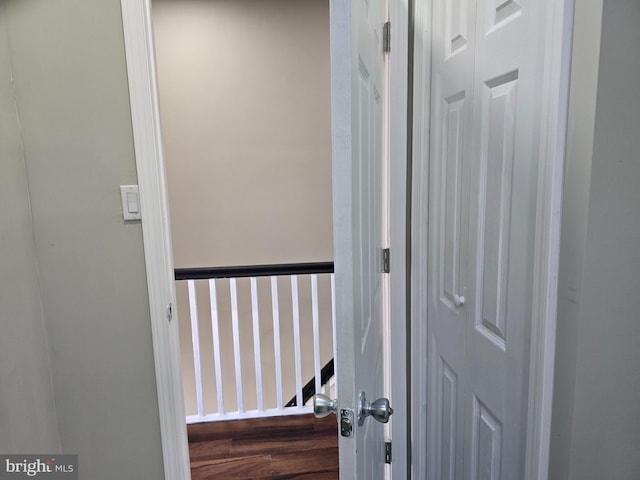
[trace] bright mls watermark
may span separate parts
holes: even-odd
[[[53,480],[78,480],[78,455],[0,455],[0,480],[44,479]]]

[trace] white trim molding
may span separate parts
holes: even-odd
[[[431,46],[432,1],[414,1],[413,88],[412,128],[411,217],[411,352],[412,359],[411,380],[411,459],[411,479],[426,479],[428,465],[426,428],[427,422],[427,403],[428,393],[425,380],[428,374],[428,344],[427,325],[428,299],[419,293],[428,291],[428,274],[427,265],[429,240],[428,222],[423,220],[428,218],[429,206],[429,188],[420,188],[421,185],[429,185],[429,162],[431,91]]]
[[[544,59],[544,71],[542,104],[537,215],[536,222],[540,227],[535,242],[534,265],[534,283],[531,342],[527,442],[525,470],[525,480],[542,480],[548,478],[549,455],[551,428],[557,315],[557,299],[562,201],[568,109],[574,0],[553,1],[547,1],[547,26]]]
[[[175,313],[175,291],[166,181],[161,137],[150,0],[121,0],[122,15],[131,107],[132,123],[142,218],[142,225],[150,309],[165,478],[171,480],[190,480],[189,456],[181,375],[181,366],[179,348],[178,323]]]
[[[407,397],[408,392],[407,375],[407,350],[410,346],[407,341],[407,229],[407,211],[409,207],[407,199],[408,82],[409,0],[389,0],[389,19],[391,26],[391,50],[388,57],[388,71],[389,93],[388,98],[389,148],[389,246],[392,257],[389,278],[389,323],[390,329],[387,333],[389,357],[388,366],[390,370],[387,374],[390,388],[389,397],[396,414],[390,421],[389,428],[395,454],[390,467],[392,479],[407,479],[409,467],[408,461],[409,443],[407,436],[411,415]]]

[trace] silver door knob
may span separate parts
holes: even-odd
[[[393,409],[391,408],[389,400],[386,398],[381,398],[371,403],[367,401],[365,393],[361,392],[359,397],[358,406],[358,425],[362,426],[366,417],[371,416],[380,423],[388,423],[390,417],[393,413]]]
[[[333,400],[323,394],[314,394],[313,401],[313,408],[314,414],[316,418],[323,418],[327,416],[332,413],[336,413],[337,409],[336,400]]]

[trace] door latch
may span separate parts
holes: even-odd
[[[346,437],[353,437],[353,432],[354,414],[352,410],[346,409],[340,409],[340,430],[341,436]]]
[[[319,393],[314,395],[313,400],[313,407],[314,415],[318,418],[322,418],[332,413],[338,415],[337,402],[335,399],[331,399],[325,395]],[[351,409],[340,409],[339,414],[340,434],[344,437],[353,437],[354,413]]]

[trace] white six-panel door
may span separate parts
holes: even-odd
[[[332,48],[332,111],[334,234],[336,276],[337,364],[339,407],[353,410],[355,415],[354,435],[350,438],[340,436],[340,479],[382,480],[385,474],[384,425],[368,417],[362,426],[357,426],[357,402],[360,392],[365,392],[369,402],[386,396],[384,376],[384,317],[388,291],[383,281],[382,250],[386,242],[385,217],[387,193],[384,178],[386,156],[383,150],[386,127],[383,117],[385,113],[385,95],[384,56],[382,42],[386,8],[383,0],[354,0],[350,2],[335,0],[331,4]]]
[[[426,172],[419,187],[428,193],[414,197],[428,202],[427,234],[420,237],[427,245],[422,267],[426,269],[426,292],[413,293],[424,296],[426,332],[426,427],[426,455],[425,470],[429,479],[525,479],[532,323],[536,281],[535,246],[548,226],[541,224],[539,177],[542,142],[541,127],[545,73],[545,49],[548,45],[547,1],[515,0],[433,0],[431,14],[431,72],[423,81],[430,86],[430,146],[416,149],[416,165],[427,161]],[[425,51],[417,63],[429,61]]]

